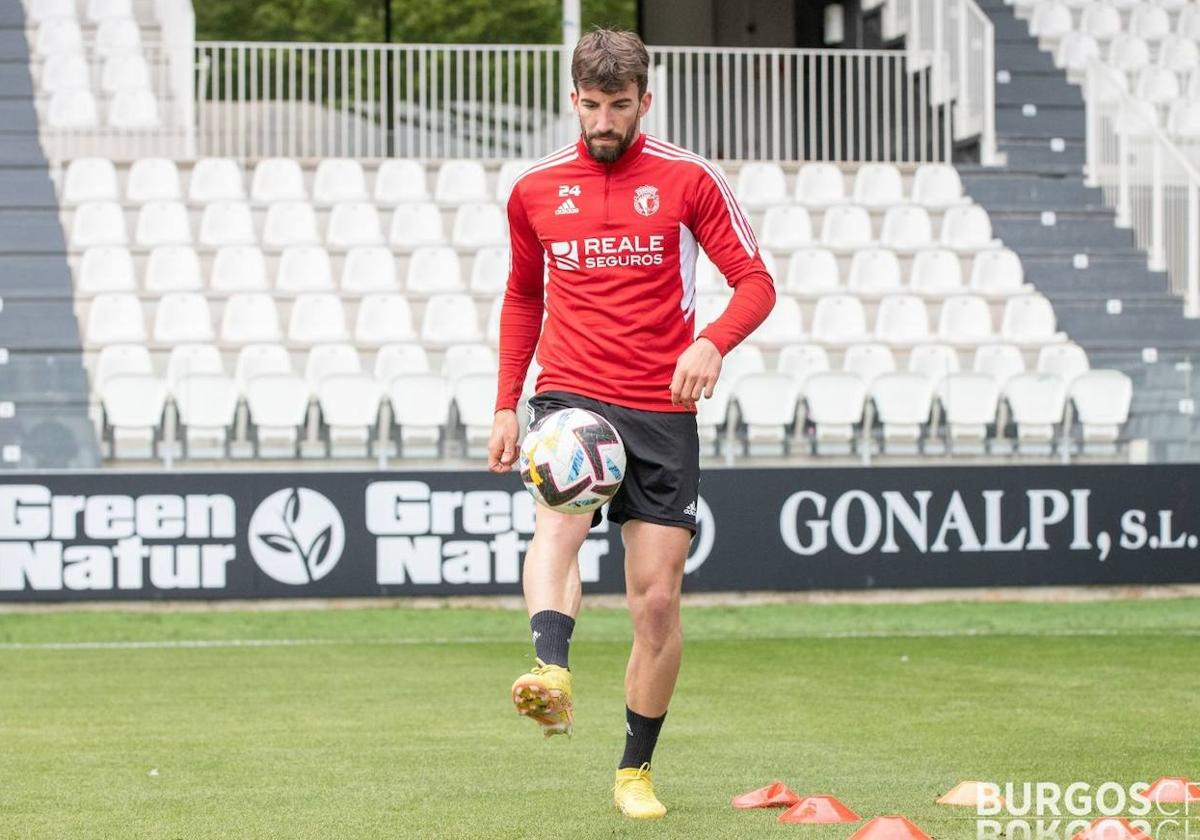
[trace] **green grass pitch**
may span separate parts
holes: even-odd
[[[575,738],[546,740],[509,705],[508,686],[532,659],[523,613],[494,609],[368,609],[307,611],[0,614],[0,839],[109,840],[440,838],[848,838],[857,825],[778,825],[775,811],[733,811],[730,797],[779,778],[803,793],[833,793],[864,816],[903,813],[937,839],[976,837],[973,811],[934,805],[933,799],[960,780],[1134,783],[1166,775],[1200,776],[1200,600],[1075,603],[804,605],[686,608],[684,668],[654,763],[658,790],[671,813],[655,825],[627,823],[611,808],[611,776],[623,742],[623,671],[630,640],[627,614],[613,609],[584,609],[572,649],[577,709]],[[233,644],[239,640],[291,640],[296,644]],[[208,641],[208,647],[163,644]]]

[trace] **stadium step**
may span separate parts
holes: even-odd
[[[0,209],[17,207],[24,208],[33,207],[57,211],[58,204],[54,186],[45,170],[26,167],[8,167],[0,166]]]
[[[1112,255],[1089,254],[1085,251],[1079,251],[1087,257],[1084,268],[1075,268],[1074,254],[1037,255],[1032,253],[1023,255],[1025,279],[1051,298],[1064,297],[1124,298],[1128,297],[1151,298],[1166,296],[1178,300],[1169,290],[1167,275],[1163,272],[1149,272],[1144,255],[1124,252]]]
[[[0,392],[8,400],[74,405],[80,403],[79,395],[88,393],[87,377],[77,358],[68,353],[36,353],[19,351],[10,353],[8,363],[0,366]]]
[[[11,304],[14,299],[23,298],[72,300],[74,292],[69,268],[60,254],[32,255],[17,255],[0,253],[0,298]]]
[[[5,302],[0,312],[0,334],[3,338],[3,345],[11,351],[26,350],[61,351],[79,350],[81,346],[78,325],[71,302],[67,300],[15,300]]]
[[[57,210],[45,209],[22,209],[0,208],[0,254],[11,253],[32,253],[63,254],[67,248]]]
[[[1049,54],[1040,50],[1035,42],[1027,36],[1023,39],[997,42],[995,64],[998,73],[1003,71],[1011,74],[1018,72],[1059,72]]]
[[[1007,83],[997,83],[995,87],[997,105],[1021,105],[1032,104],[1038,106],[1051,105],[1084,107],[1083,97],[1079,88],[1066,82],[1061,74],[1011,72]]]
[[[1102,249],[1111,252],[1120,252],[1134,248],[1132,230],[1114,227],[1115,214],[1111,210],[1055,209],[1048,209],[1041,212],[1027,210],[990,212],[994,234],[1017,250],[1025,246],[1054,245],[1067,241],[1073,247],[1089,252]]]
[[[1086,117],[1083,107],[1039,105],[1033,110],[1027,109],[1022,105],[998,105],[996,109],[996,132],[1000,139],[1017,139],[1021,138],[1049,140],[1053,138],[1082,141],[1086,135]]]
[[[1009,167],[1019,171],[1070,174],[1076,175],[1081,174],[1085,159],[1085,147],[1083,142],[1058,138],[1058,142],[1054,139],[1048,140],[1039,139],[1033,140],[1005,139],[998,143],[998,149],[1006,155]]]
[[[960,176],[966,190],[977,201],[985,205],[992,211],[1011,209],[1058,209],[1071,208],[1100,209],[1105,207],[1100,189],[1087,187],[1081,177],[1041,177],[1029,175],[1013,175],[1003,170],[993,169],[973,174],[964,173]]]

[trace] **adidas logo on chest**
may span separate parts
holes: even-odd
[[[575,214],[578,214],[580,211],[571,198],[568,198],[560,204],[555,211],[556,216]]]

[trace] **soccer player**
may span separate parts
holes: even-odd
[[[639,124],[651,105],[646,47],[634,33],[597,29],[582,37],[573,53],[571,101],[580,122],[580,139],[534,163],[515,182],[507,208],[511,240],[511,266],[501,316],[498,391],[488,468],[507,472],[517,458],[518,423],[515,412],[534,349],[542,369],[529,408],[531,426],[553,411],[578,406],[604,416],[619,432],[627,452],[626,477],[608,505],[608,521],[620,524],[625,551],[626,588],[634,639],[625,679],[626,739],[614,786],[614,804],[629,818],[659,818],[667,812],[654,793],[649,764],[676,682],[681,660],[680,593],[685,561],[696,527],[700,467],[695,402],[712,395],[725,355],[766,318],[775,302],[774,284],[762,261],[751,226],[719,169],[699,156],[641,132]],[[517,711],[539,723],[546,735],[572,732],[573,712],[568,650],[582,596],[577,554],[588,532],[601,518],[560,513],[539,505],[522,573],[537,666],[514,682],[512,692]],[[695,337],[696,259],[701,247],[735,290],[723,314]]]

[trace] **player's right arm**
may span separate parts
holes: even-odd
[[[501,311],[499,349],[499,371],[493,428],[488,447],[490,471],[500,473],[508,471],[516,460],[518,427],[515,409],[520,398],[526,374],[539,338],[544,308],[544,249],[530,223],[517,185],[511,193],[507,209],[510,233],[510,269]]]

